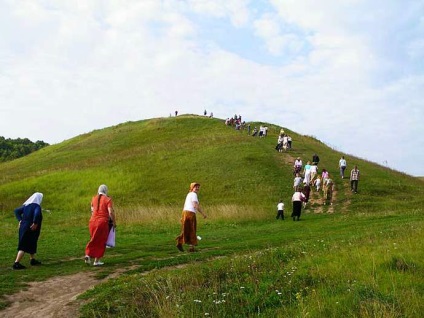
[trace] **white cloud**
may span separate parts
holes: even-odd
[[[249,10],[247,7],[249,1],[243,0],[234,0],[230,1],[224,0],[217,0],[213,1],[203,0],[187,0],[190,7],[194,12],[198,13],[212,16],[220,18],[229,18],[233,25],[237,27],[244,26],[249,20],[250,15]]]
[[[252,1],[177,1],[105,1],[82,2],[77,5],[72,1],[50,2],[43,1],[7,2],[0,3],[0,26],[4,33],[0,46],[0,77],[1,119],[0,135],[13,138],[27,137],[56,143],[82,133],[127,121],[168,115],[173,112],[202,114],[205,108],[221,119],[239,113],[247,120],[267,121],[282,125],[303,134],[313,135],[340,150],[380,163],[384,160],[397,169],[423,175],[424,171],[416,171],[415,157],[424,148],[422,144],[423,126],[418,120],[424,117],[420,105],[423,98],[424,84],[421,57],[423,22],[418,13],[421,6],[405,2],[402,12],[391,2],[384,6],[385,10],[377,10],[380,3],[355,0],[336,4],[332,1],[271,1],[267,6],[259,7]],[[206,27],[231,28],[231,32],[217,34],[229,37],[220,43],[203,31]],[[253,53],[249,56],[225,45],[235,40]],[[392,36],[385,31],[397,34],[396,43],[389,43]],[[412,148],[415,155],[408,156]],[[396,23],[388,23],[396,17]],[[254,43],[265,47],[253,47]]]

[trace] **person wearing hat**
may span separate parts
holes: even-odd
[[[197,227],[196,215],[198,211],[204,218],[208,217],[204,213],[200,206],[197,194],[198,194],[200,188],[200,184],[195,182],[191,182],[189,189],[189,193],[187,194],[183,209],[181,221],[181,231],[180,235],[176,239],[177,243],[176,247],[181,251],[184,251],[183,244],[189,244],[189,252],[193,252],[195,251],[194,247],[197,245],[198,241],[196,232]]]
[[[86,264],[91,264],[91,258],[94,258],[93,266],[98,266],[105,265],[100,260],[104,255],[110,228],[109,227],[109,222],[116,229],[116,220],[112,200],[108,195],[108,187],[104,184],[99,186],[97,195],[92,198],[91,207],[92,214],[89,222],[90,240],[86,246],[84,259]]]

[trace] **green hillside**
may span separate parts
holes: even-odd
[[[107,184],[118,208],[124,210],[135,206],[179,206],[190,182],[195,179],[202,184],[202,198],[210,206],[225,204],[236,204],[266,208],[273,204],[278,198],[291,196],[292,186],[292,164],[298,155],[306,162],[315,152],[321,156],[320,169],[325,168],[337,178],[338,172],[338,160],[342,154],[334,151],[316,139],[300,135],[285,129],[293,138],[294,149],[286,153],[278,153],[274,148],[280,127],[269,125],[268,138],[255,138],[224,125],[222,120],[193,116],[182,116],[175,118],[161,118],[127,123],[82,135],[56,145],[49,146],[23,158],[0,165],[2,180],[0,187],[0,201],[2,213],[8,213],[21,203],[25,197],[36,191],[45,193],[44,208],[54,211],[69,211],[75,216],[88,210],[88,202],[100,183]],[[351,156],[347,156],[350,167],[357,163],[362,172],[363,180],[360,185],[362,196],[360,201],[349,202],[351,211],[356,211],[361,205],[373,202],[382,195],[386,201],[389,197],[398,206],[421,184],[408,176]],[[340,200],[349,200],[343,193]],[[251,123],[258,126],[262,123]]]
[[[99,272],[99,277],[107,276],[118,268],[129,268],[127,274],[84,295],[90,301],[82,309],[82,317],[128,316],[178,317],[211,315],[217,317],[252,317],[260,307],[264,317],[287,316],[303,316],[306,301],[310,303],[308,310],[312,317],[345,315],[362,316],[401,317],[420,312],[423,308],[424,268],[422,247],[424,188],[421,180],[351,155],[335,151],[315,138],[298,134],[285,127],[284,131],[293,137],[293,149],[281,154],[274,149],[281,126],[257,122],[251,123],[252,127],[266,124],[269,128],[267,138],[253,137],[225,125],[223,120],[190,115],[152,119],[126,123],[84,134],[10,162],[0,163],[0,217],[4,226],[3,239],[0,243],[0,260],[2,269],[10,268],[16,253],[17,233],[13,211],[35,191],[44,193],[43,205],[45,219],[38,252],[45,265],[36,270],[30,269],[23,274],[4,270],[1,279],[0,296],[16,292],[28,282],[93,269],[82,266],[81,257],[88,238],[87,229],[90,201],[100,184],[107,184],[117,212],[119,243],[117,248],[107,252],[105,259],[110,264]],[[314,192],[302,216],[303,222],[290,222],[294,158],[301,157],[305,163],[316,152],[320,157],[319,169],[328,169],[336,182],[334,206],[323,206],[321,195]],[[199,220],[199,230],[206,239],[200,242],[200,252],[193,255],[177,253],[173,240],[179,229],[178,223],[185,195],[192,180],[201,183],[200,200],[209,218]],[[236,297],[225,306],[202,308],[192,302],[183,309],[175,309],[174,305],[203,291],[204,297],[227,287]],[[348,160],[348,171],[357,164],[362,174],[358,194],[351,194],[348,179],[338,178],[338,161],[343,154]],[[283,292],[286,299],[282,302],[272,293],[287,275],[287,265],[296,268],[291,287]],[[287,220],[280,224],[275,221],[276,204],[281,197],[285,203]],[[376,262],[394,270],[383,275],[384,283],[370,274]],[[354,294],[345,295],[345,275],[352,281],[364,279]],[[257,271],[246,272],[241,259],[232,257],[251,257],[258,263]],[[406,249],[387,255],[387,245],[395,242]],[[169,306],[167,297],[182,288],[186,291]],[[246,294],[240,295],[240,287],[235,293],[233,278],[246,289]],[[351,266],[364,266],[363,273],[345,271]],[[398,273],[398,262],[413,270]],[[168,270],[168,266],[187,265],[185,269]],[[376,300],[370,303],[361,303],[361,297]],[[154,269],[162,270],[154,275],[143,275]],[[340,309],[336,303],[345,303],[347,309]],[[348,307],[351,300],[361,304]],[[390,292],[390,286],[396,286],[396,293]],[[422,277],[415,280],[409,273]],[[399,281],[392,278],[399,274]]]

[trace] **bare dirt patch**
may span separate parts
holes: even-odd
[[[79,308],[83,305],[84,301],[76,298],[81,294],[99,284],[120,275],[127,270],[135,268],[131,267],[116,271],[105,278],[99,279],[94,276],[98,273],[92,272],[82,272],[71,275],[54,277],[45,281],[39,282],[32,282],[28,284],[28,288],[17,293],[6,297],[7,301],[12,304],[0,312],[0,316],[6,318],[19,317],[68,318],[74,318],[79,316]]]
[[[7,301],[11,302],[11,305],[2,311],[0,313],[2,317],[70,317],[79,317],[78,309],[82,303],[75,298],[79,295],[103,281],[95,278],[93,273],[84,272],[72,275],[55,277],[45,281],[39,282],[34,282],[30,283],[28,288],[17,293],[7,297]]]

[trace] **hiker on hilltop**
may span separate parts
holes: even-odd
[[[357,193],[358,185],[360,174],[360,173],[358,169],[356,164],[353,169],[351,171],[350,175],[351,191],[355,193]]]
[[[283,136],[283,142],[282,140],[283,145],[282,146],[284,150],[287,150],[289,148],[288,143],[288,136],[286,135]]]
[[[344,176],[345,170],[347,166],[346,160],[345,159],[343,155],[339,161],[339,166],[341,179],[342,178],[343,180]]]
[[[84,260],[87,265],[91,265],[91,259],[94,258],[93,266],[101,266],[105,264],[101,260],[105,252],[107,239],[111,228],[116,228],[116,219],[112,200],[108,195],[108,187],[103,184],[98,187],[97,195],[92,198],[91,203],[91,209],[92,213],[89,222],[90,240],[87,244],[85,250],[85,255]]]
[[[278,152],[282,152],[283,142],[283,135],[279,135],[277,140],[277,144],[275,148]]]
[[[264,133],[264,128],[261,124],[259,130],[259,137],[262,138]]]
[[[15,270],[25,269],[26,267],[20,263],[25,253],[30,253],[30,265],[34,266],[41,265],[41,262],[35,259],[35,255],[37,251],[38,240],[40,235],[43,216],[42,215],[41,203],[43,198],[43,193],[36,192],[24,202],[22,206],[14,210],[14,214],[19,222],[19,231],[18,252],[12,268]]]
[[[184,251],[183,244],[189,244],[189,252],[194,252],[198,242],[197,233],[196,235],[197,228],[197,224],[196,215],[198,211],[204,218],[208,217],[203,212],[200,206],[197,194],[200,188],[200,184],[195,182],[191,182],[189,189],[189,193],[187,194],[183,209],[181,221],[181,231],[180,235],[176,239],[177,243],[176,247],[181,251]]]
[[[290,149],[292,148],[292,138],[289,134],[287,137],[287,144],[288,144],[287,148]]]

